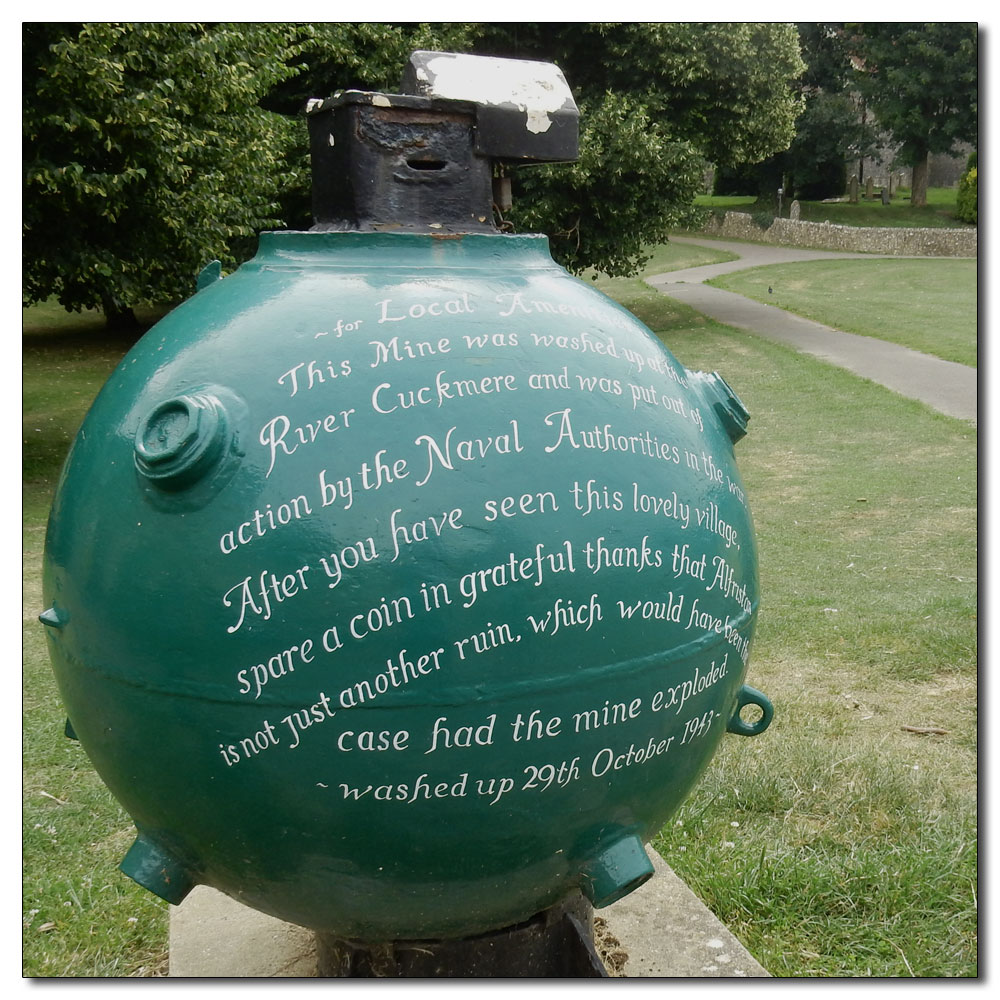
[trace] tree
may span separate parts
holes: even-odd
[[[582,99],[580,107],[584,125],[579,160],[570,164],[548,164],[517,169],[517,194],[509,217],[520,231],[547,233],[555,258],[572,272],[595,268],[610,275],[634,274],[645,258],[644,248],[667,240],[670,229],[692,220],[692,202],[701,185],[703,159],[691,143],[674,141],[640,101],[628,94],[608,94],[602,100]]]
[[[434,24],[416,23],[334,22],[302,25],[302,35],[297,61],[300,70],[294,76],[272,87],[262,104],[266,108],[293,116],[300,112],[305,101],[313,97],[329,97],[334,91],[353,89],[367,91],[394,92],[398,89],[403,70],[411,52],[417,49],[467,52],[479,34],[479,25],[463,23]]]
[[[956,217],[962,221],[977,224],[978,220],[978,174],[976,166],[971,166],[959,181],[956,203]]]
[[[278,176],[288,169],[284,154],[291,141],[291,121],[257,106],[261,97],[296,71],[293,64],[301,32],[296,26],[264,24],[101,23],[65,24],[44,23],[24,25],[24,250],[23,298],[26,305],[53,296],[68,310],[102,307],[111,325],[133,323],[132,306],[172,300],[191,293],[198,270],[216,257],[229,267],[237,263],[234,244],[264,228],[280,226],[276,192],[299,178]]]
[[[594,268],[615,275],[634,273],[646,258],[644,248],[666,238],[667,231],[688,216],[706,163],[738,164],[757,161],[789,145],[801,103],[791,84],[803,70],[794,25],[743,23],[535,23],[531,24],[482,24],[471,48],[477,53],[552,61],[561,67],[581,109],[581,158],[578,164],[523,168],[515,173],[515,206],[510,218],[520,228],[548,232],[555,257],[572,270]]]
[[[306,100],[348,87],[395,91],[409,50],[427,48],[555,61],[562,66],[583,111],[580,163],[516,170],[516,208],[508,220],[524,231],[548,232],[555,257],[577,271],[594,267],[615,275],[634,272],[644,259],[643,248],[660,240],[690,209],[704,163],[758,161],[789,144],[800,102],[790,85],[803,68],[793,26],[776,24],[488,24],[387,24],[366,23],[28,24],[24,31],[24,302],[55,296],[68,310],[100,305],[111,319],[128,318],[133,306],[186,295],[199,268],[215,257],[234,267],[250,239],[263,228],[308,227],[309,181],[306,132],[300,112]]]
[[[348,87],[395,90],[406,56],[415,47],[558,63],[581,108],[581,157],[578,163],[513,168],[515,205],[504,221],[519,230],[547,232],[555,258],[576,272],[593,267],[611,274],[634,273],[644,258],[643,247],[665,239],[667,230],[689,216],[706,158],[730,163],[760,158],[788,145],[799,103],[789,84],[802,69],[793,26],[772,24],[477,23],[464,24],[354,25],[312,25],[315,36],[302,57],[309,67],[301,76],[280,86],[268,100],[289,113],[306,99]],[[290,213],[300,219],[308,202],[305,189],[289,195]]]
[[[826,22],[798,23],[799,42],[807,68],[797,83],[804,109],[796,124],[795,136],[786,150],[751,167],[736,171],[718,170],[716,193],[755,193],[761,202],[773,203],[777,188],[784,187],[791,197],[818,199],[843,195],[846,179],[846,167],[849,162],[873,154],[877,140],[876,131],[867,123],[850,86],[853,74],[850,47],[840,24]]]
[[[808,95],[805,113],[800,120],[796,136],[787,153],[787,169],[790,180],[789,185],[797,197],[816,200],[843,195],[846,187],[847,164],[872,153],[875,147],[875,137],[871,128],[861,121],[856,104],[848,94],[822,91]]]
[[[867,23],[847,25],[860,65],[855,82],[880,125],[900,146],[899,159],[913,168],[911,203],[916,206],[926,205],[929,154],[951,152],[958,142],[976,142],[978,130],[978,29],[976,23]]]
[[[805,67],[800,57],[794,25],[772,23],[547,23],[531,25],[483,25],[474,51],[555,61],[563,70],[575,95],[592,99],[609,93],[630,95],[640,99],[677,141],[689,142],[712,161],[727,164],[754,162],[786,146],[794,134],[794,121],[801,107],[792,84]]]

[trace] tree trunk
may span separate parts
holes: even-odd
[[[139,330],[141,325],[130,307],[121,307],[109,300],[105,299],[102,306],[106,319],[106,327],[109,331],[122,332],[130,332]]]
[[[782,164],[776,161],[776,157],[757,165],[757,177],[756,205],[763,209],[777,212],[777,189],[783,185],[783,171]]]
[[[911,205],[915,207],[924,207],[927,203],[927,192],[929,168],[929,154],[924,152],[915,163],[912,170]]]

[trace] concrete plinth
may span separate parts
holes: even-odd
[[[730,932],[687,887],[652,848],[647,848],[656,874],[638,890],[597,913],[628,955],[622,974],[627,977],[676,978],[765,977],[769,975]],[[259,913],[210,888],[199,885],[171,914],[169,976],[185,978],[316,978],[317,972],[315,937],[311,931]]]

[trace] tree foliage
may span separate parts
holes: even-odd
[[[312,97],[327,97],[335,91],[353,89],[366,91],[397,92],[405,65],[411,52],[417,49],[468,52],[480,33],[477,25],[462,23],[440,24],[419,23],[403,24],[363,22],[335,22],[303,24],[298,61],[300,68],[296,75],[272,87],[263,103],[265,107],[289,115],[299,114],[305,101]]]
[[[282,184],[303,181],[286,173],[285,151],[290,141],[290,121],[257,106],[268,90],[293,74],[299,30],[292,26],[161,23],[44,24],[24,26],[24,302],[32,303],[54,295],[66,308],[101,307],[110,319],[128,316],[132,306],[174,299],[191,292],[197,271],[215,257],[234,265],[234,242],[280,224],[276,195]]]
[[[787,202],[793,197],[819,199],[842,195],[846,185],[846,167],[848,163],[874,153],[878,137],[875,129],[865,120],[851,87],[852,73],[851,48],[840,24],[826,22],[810,22],[798,24],[800,48],[807,67],[797,84],[804,108],[796,124],[795,135],[787,149],[753,166],[737,171],[717,170],[716,193],[755,194],[763,201],[774,201],[777,188],[784,187],[789,195]]]
[[[582,109],[579,163],[516,170],[514,211],[507,219],[520,230],[549,233],[555,257],[576,271],[592,267],[614,274],[632,273],[644,259],[643,247],[662,240],[689,210],[705,162],[735,163],[756,161],[788,146],[801,102],[791,85],[803,68],[793,26],[780,24],[476,23],[430,24],[344,23],[92,23],[24,25],[24,301],[30,303],[55,295],[69,310],[99,305],[112,318],[135,306],[187,295],[200,268],[214,257],[233,267],[260,229],[309,226],[308,149],[300,111],[306,100],[347,88],[395,92],[409,51],[424,48],[554,61],[562,67]]]
[[[522,168],[517,171],[518,191],[511,216],[520,232],[547,232],[554,254],[566,268],[578,272],[595,267],[610,275],[630,275],[644,258],[643,248],[667,240],[669,230],[690,219],[692,202],[701,185],[702,159],[689,142],[675,141],[639,101],[628,95],[607,93],[601,100],[585,99],[580,110],[586,125],[578,161],[571,164],[549,164]]]
[[[785,157],[790,187],[796,191],[798,197],[817,199],[840,196],[845,190],[847,164],[873,154],[877,145],[877,136],[872,126],[861,118],[855,101],[849,93],[821,91],[811,92],[806,99],[806,109],[799,123],[797,134]]]
[[[922,23],[872,23],[846,25],[861,65],[854,81],[883,129],[900,145],[898,159],[914,168],[911,198],[914,205],[925,205],[928,154],[951,152],[959,141],[976,142],[978,130],[978,28],[975,22]]]
[[[549,233],[554,257],[573,271],[593,268],[615,275],[634,273],[646,258],[644,248],[666,239],[667,230],[687,217],[707,162],[734,164],[756,161],[789,145],[801,103],[791,84],[804,68],[792,24],[658,23],[481,24],[472,48],[477,53],[555,62],[562,69],[581,108],[580,162],[571,166],[525,167],[515,174],[515,205],[510,217],[519,230]]]
[[[958,187],[956,209],[956,217],[962,221],[976,224],[978,220],[978,174],[977,167],[973,166],[961,178]]]
[[[608,93],[628,95],[643,105],[675,141],[688,142],[713,163],[732,164],[757,161],[788,145],[801,104],[792,84],[804,69],[794,25],[769,23],[544,23],[524,25],[482,25],[473,50],[488,54],[553,61],[560,66],[577,98],[594,99]]]

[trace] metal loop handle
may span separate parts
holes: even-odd
[[[745,736],[755,736],[764,732],[769,726],[773,717],[774,709],[772,704],[766,695],[750,686],[744,684],[738,692],[736,708],[727,725],[727,732]],[[759,707],[763,713],[761,718],[752,723],[748,723],[741,718],[740,714],[743,708],[748,705],[754,705]]]

